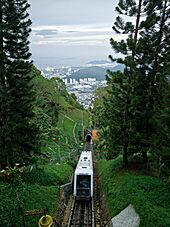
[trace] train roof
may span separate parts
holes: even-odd
[[[82,152],[79,159],[75,172],[76,174],[87,173],[91,174],[91,172],[93,172],[92,154],[92,152],[90,151],[82,151]]]

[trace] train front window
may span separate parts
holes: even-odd
[[[77,178],[77,188],[90,188],[91,184],[91,176],[87,175],[78,175]]]

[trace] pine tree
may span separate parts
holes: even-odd
[[[0,72],[1,106],[0,112],[1,117],[0,119],[2,127],[0,137],[1,141],[0,148],[0,155],[2,162],[2,167],[9,166],[14,166],[16,162],[23,163],[30,163],[34,156],[39,151],[38,138],[38,130],[33,122],[33,106],[35,94],[33,93],[32,88],[31,81],[33,77],[30,72],[31,71],[32,63],[29,59],[31,55],[29,52],[29,42],[28,38],[31,30],[30,27],[31,23],[27,10],[30,7],[26,0],[1,0],[0,11],[0,24],[1,28],[0,33],[0,53],[1,63]]]
[[[168,81],[169,73],[168,67],[169,63],[170,44],[169,40],[170,36],[170,2],[167,0],[162,0],[161,2],[157,2],[157,5],[153,0],[148,7],[150,8],[151,16],[155,18],[156,22],[150,26],[149,32],[148,32],[151,36],[153,41],[152,49],[153,57],[152,66],[152,70],[148,74],[150,85],[150,92],[149,99],[152,104],[151,109],[153,114],[151,120],[153,127],[154,132],[151,137],[151,145],[155,144],[152,149],[152,154],[155,158],[159,164],[158,168],[164,163],[166,167],[169,162],[165,160],[169,160],[170,154],[169,146],[170,142],[168,138],[170,134],[170,130],[169,119],[170,115],[168,114],[170,110],[169,107],[169,79]],[[144,39],[149,28],[145,27],[145,31],[142,35]],[[160,164],[158,160],[162,160]],[[150,18],[149,14],[147,18]],[[154,138],[156,134],[156,139]]]
[[[112,39],[110,40],[112,47],[116,53],[120,53],[126,56],[123,58],[114,59],[110,56],[111,60],[116,61],[125,65],[124,74],[122,74],[122,79],[115,83],[114,79],[109,81],[114,89],[112,90],[115,101],[117,104],[117,108],[113,112],[119,112],[119,116],[115,117],[115,123],[117,120],[117,125],[119,125],[119,129],[122,133],[122,136],[117,141],[123,150],[123,159],[124,167],[128,167],[128,155],[133,149],[132,137],[136,136],[133,128],[135,117],[135,108],[137,101],[134,95],[134,87],[136,82],[135,79],[137,71],[136,68],[135,55],[136,57],[136,48],[140,27],[140,21],[142,14],[142,0],[139,0],[138,4],[133,0],[120,0],[117,7],[116,6],[116,11],[121,15],[125,15],[131,17],[136,17],[136,23],[128,22],[125,23],[122,17],[118,16],[114,24],[113,29],[116,33],[121,34],[125,34],[129,36],[126,40],[122,40],[118,42]],[[109,71],[108,74],[109,77],[113,77],[116,75]],[[112,133],[118,135],[114,127]],[[119,97],[122,96],[122,100],[120,102]],[[118,85],[120,87],[119,92],[117,89]],[[114,95],[115,91],[117,91],[117,95]],[[120,116],[122,117],[120,121]]]
[[[141,152],[145,164],[147,161],[147,152],[152,149],[152,140],[154,133],[159,131],[159,121],[156,126],[153,123],[154,116],[157,116],[157,114],[163,107],[165,91],[164,87],[167,87],[167,74],[164,72],[168,61],[169,39],[169,0],[164,0],[160,1],[154,0],[149,1],[147,0],[120,0],[115,10],[121,15],[116,18],[113,29],[117,34],[126,34],[127,38],[118,42],[113,39],[110,40],[113,49],[116,53],[120,53],[124,55],[124,58],[118,58],[114,59],[110,56],[111,60],[116,61],[125,65],[125,68],[121,81],[116,81],[110,77],[115,77],[115,74],[109,71],[108,74],[109,79],[108,82],[112,87],[110,99],[106,103],[109,107],[109,101],[112,106],[108,110],[112,109],[112,115],[109,117],[114,119],[113,125],[119,125],[124,139],[118,141],[118,144],[123,147],[124,165],[127,166],[128,162],[128,153],[135,152]],[[115,127],[113,127],[109,134],[115,134],[116,136],[117,131]],[[128,17],[133,17],[133,20],[124,22],[123,18],[125,19]],[[111,121],[107,120],[107,124],[110,128]],[[124,113],[121,122],[120,119],[121,113]],[[119,98],[123,96],[123,100],[120,102]],[[120,114],[116,117],[116,112]]]

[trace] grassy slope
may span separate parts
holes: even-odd
[[[141,220],[140,227],[166,227],[170,226],[170,190],[167,185],[158,179],[145,175],[140,172],[132,171],[128,172],[128,171],[121,170],[121,157],[110,161],[103,160],[99,162],[99,165],[102,182],[103,189],[106,195],[111,216],[112,218],[116,215],[130,204],[134,205],[136,210],[140,216]]]
[[[63,124],[64,130],[68,140],[68,142],[70,145],[75,143],[73,132],[74,127],[75,123],[74,121],[66,117],[65,116]]]
[[[84,121],[84,125],[88,127],[89,125],[89,112],[88,111],[84,111],[83,120]]]
[[[66,141],[68,142],[67,146],[74,147],[76,144],[75,137],[75,135],[79,144],[81,142],[78,133],[81,132],[83,133],[83,125],[87,127],[88,125],[88,120],[89,116],[88,111],[75,108],[59,115],[58,127],[64,136],[63,140],[62,138],[62,143],[66,143]],[[86,117],[83,117],[84,116]]]
[[[42,208],[46,208],[47,214],[53,215],[56,207],[59,196],[59,185],[68,182],[68,178],[72,172],[72,168],[66,164],[62,164],[60,165],[51,165],[45,166],[40,169],[33,169],[33,171],[25,173],[22,177],[22,185],[20,177],[20,184],[13,185],[13,186],[7,183],[0,182],[0,217],[2,226],[12,226],[16,227],[23,226],[21,217],[21,213],[19,209],[19,204],[22,204],[24,210],[30,210]],[[35,215],[37,216],[25,217],[26,227],[36,227],[39,219],[41,215]],[[20,203],[18,202],[17,197],[20,201]]]
[[[50,153],[52,153],[51,151],[55,151],[53,153],[57,153],[51,158],[57,160],[62,160],[66,161],[68,158],[68,154],[72,148],[78,147],[77,142],[81,142],[78,133],[79,131],[83,131],[82,124],[84,118],[84,124],[88,127],[88,119],[89,115],[87,111],[81,109],[81,107],[71,95],[69,95],[64,84],[60,79],[54,78],[50,80],[44,78],[36,68],[33,68],[33,73],[37,76],[33,79],[35,90],[37,94],[37,103],[43,111],[50,115],[51,109],[47,109],[45,108],[51,106],[51,103],[57,105],[59,110],[58,115],[58,121],[56,125],[53,125],[54,128],[59,128],[59,139],[54,141],[51,137],[48,139],[47,144],[44,150],[46,150]],[[58,90],[56,83],[60,83],[60,90]],[[56,136],[58,137],[57,133]]]

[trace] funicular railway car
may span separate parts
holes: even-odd
[[[84,138],[85,144],[87,142],[91,143],[89,142],[92,142],[91,138],[92,140],[92,134],[91,130],[90,130],[86,128],[84,130]]]
[[[87,134],[85,138],[85,142],[88,143],[90,143],[91,145],[92,141],[92,135],[91,134]]]
[[[93,167],[92,156],[92,152],[90,151],[82,151],[74,174],[74,187],[73,194],[76,200],[90,200],[93,196]]]
[[[92,137],[92,133],[89,129],[85,129],[84,132],[84,143],[85,141],[84,150],[88,151],[87,150],[93,151],[92,150],[92,143],[93,145]]]

